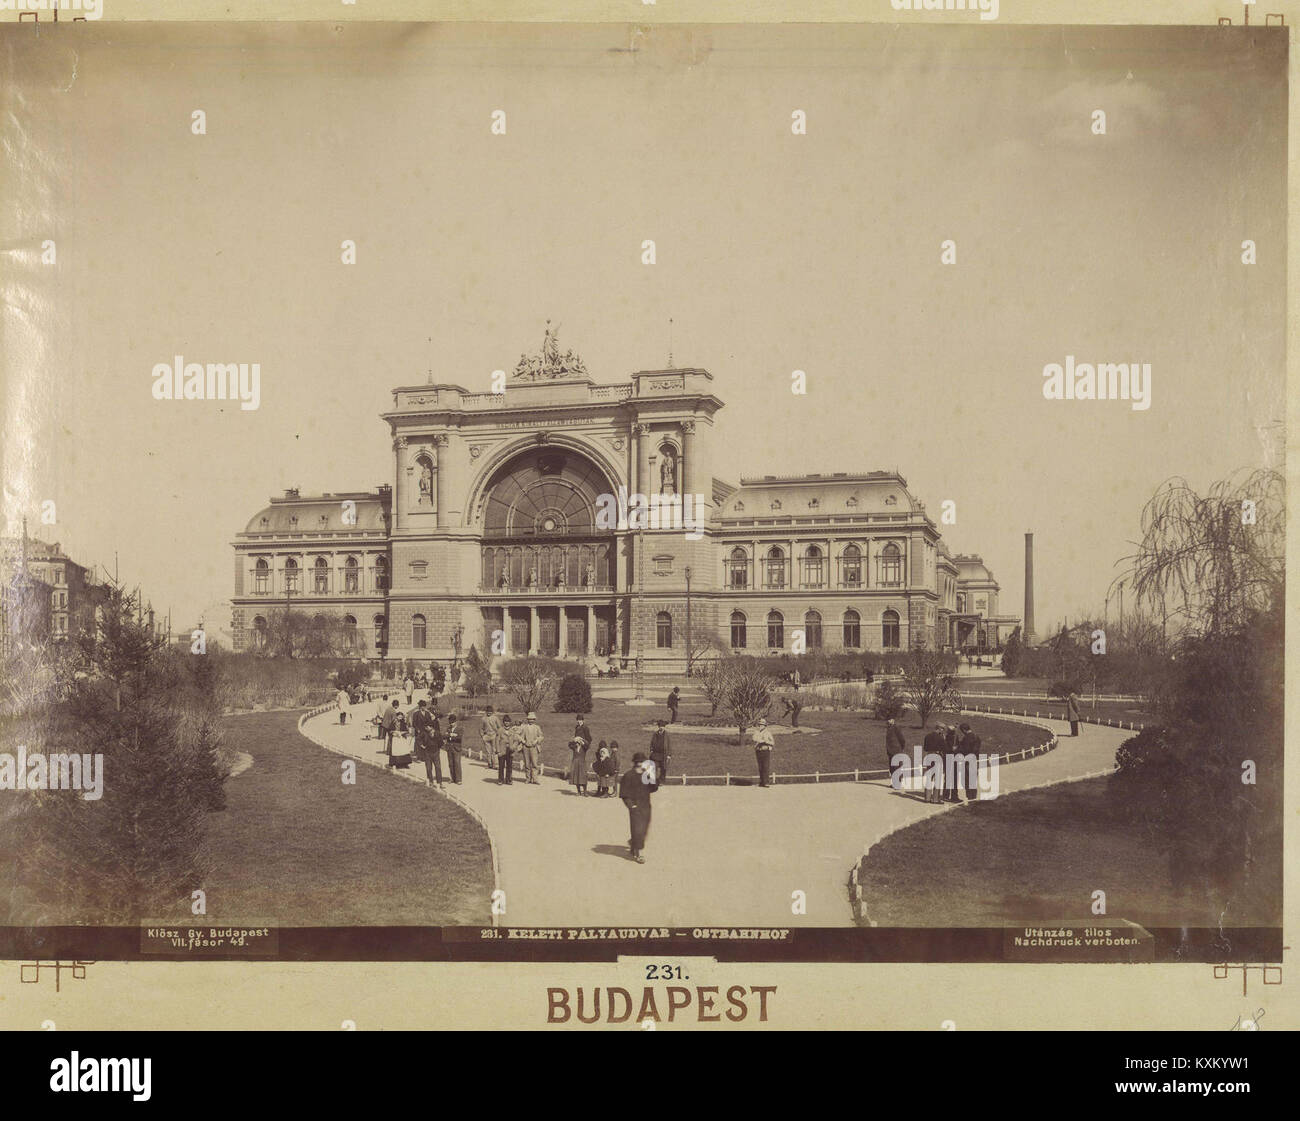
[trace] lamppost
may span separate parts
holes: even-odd
[[[634,683],[634,701],[644,700],[643,677],[643,638],[644,616],[644,525],[643,518],[637,528],[636,547],[637,581],[634,624],[635,638]]]
[[[689,565],[684,568],[686,591],[685,640],[686,646],[686,666],[685,675],[689,680],[692,670],[692,641],[691,618],[691,569]]]

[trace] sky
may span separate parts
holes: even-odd
[[[99,24],[69,34],[0,34],[0,77],[10,112],[1,207],[4,528],[58,541],[80,562],[113,566],[176,622],[229,626],[234,536],[273,494],[367,489],[390,480],[389,389],[430,379],[480,391],[540,342],[548,318],[599,383],[667,365],[670,340],[675,365],[708,368],[724,405],[713,433],[723,476],[898,469],[933,517],[951,499],[958,518],[942,530],[953,552],[979,552],[1001,581],[1003,611],[1021,611],[1024,532],[1035,532],[1038,628],[1100,606],[1140,530],[1141,508],[1164,478],[1181,474],[1198,488],[1241,468],[1280,463],[1284,390],[1286,77],[1284,39],[1213,28],[769,27]],[[260,363],[260,408],[152,399],[152,367],[180,354],[188,361]],[[1043,399],[1044,365],[1074,361],[1151,363],[1152,404]],[[790,393],[792,370],[807,372],[807,394]],[[44,500],[55,501],[57,524],[38,525]],[[341,263],[342,240],[356,242],[356,264]],[[1244,239],[1255,241],[1257,264],[1241,263]],[[807,114],[806,135],[791,132],[793,110]],[[655,240],[656,264],[642,264],[643,240]],[[506,111],[505,136],[489,129],[496,109]],[[945,239],[956,242],[956,263],[940,263]],[[192,133],[193,111],[206,114],[206,135]]]

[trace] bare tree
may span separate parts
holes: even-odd
[[[727,698],[727,687],[730,675],[725,664],[719,659],[710,662],[695,671],[695,680],[709,705],[709,716],[718,716],[718,706]]]
[[[908,703],[917,713],[923,729],[932,714],[938,711],[958,711],[960,707],[960,696],[955,687],[948,660],[941,652],[916,646],[904,658],[902,692]]]
[[[554,694],[559,678],[547,668],[546,664],[529,658],[506,661],[499,670],[500,680],[525,711],[542,711]]]
[[[760,718],[766,716],[772,703],[772,680],[767,674],[753,668],[736,668],[727,674],[723,703],[738,726],[738,743],[742,743],[746,730]]]

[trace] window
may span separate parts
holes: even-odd
[[[805,551],[803,561],[803,582],[805,587],[821,587],[824,582],[824,557],[819,547],[815,545],[809,545]]]
[[[412,647],[416,649],[425,649],[427,645],[427,635],[426,618],[421,614],[415,614],[412,619]]]
[[[848,649],[857,649],[861,647],[860,616],[855,610],[849,609],[843,614],[843,646]]]
[[[773,610],[768,614],[767,621],[768,640],[767,644],[770,649],[779,649],[784,647],[784,638],[783,615],[778,611]]]
[[[656,618],[656,647],[663,649],[672,647],[672,622],[671,615],[667,612],[658,612]]]
[[[296,592],[298,589],[298,566],[296,561],[292,558],[287,558],[285,562],[284,574],[285,592]]]
[[[349,614],[344,616],[343,623],[343,628],[344,646],[347,651],[355,651],[358,646],[357,621],[354,617]]]
[[[823,643],[822,636],[822,620],[820,615],[817,611],[811,610],[805,613],[804,624],[806,648],[810,650],[821,648]]]
[[[386,621],[384,615],[376,615],[373,619],[373,623],[375,639],[375,646],[377,650],[382,648],[386,643]]]
[[[879,559],[880,569],[880,583],[884,585],[901,585],[901,551],[895,543],[888,543],[882,551]]]
[[[359,591],[359,566],[356,558],[351,556],[346,559],[344,569],[345,591],[353,593]]]
[[[256,594],[266,594],[269,590],[269,576],[270,570],[267,561],[263,559],[258,559],[255,565],[254,572],[254,589]]]
[[[374,569],[375,575],[375,584],[376,590],[384,590],[388,588],[388,563],[386,557],[378,555],[375,559]]]
[[[861,550],[858,546],[851,544],[844,549],[842,556],[843,566],[843,584],[848,587],[861,587],[862,577]]]
[[[732,550],[728,563],[729,571],[729,586],[734,589],[745,589],[748,585],[748,572],[747,555],[744,549],[739,546]]]
[[[313,568],[314,588],[316,593],[323,594],[328,592],[329,576],[329,563],[324,557],[317,557]]]
[[[899,617],[898,613],[892,610],[886,610],[882,616],[882,644],[885,649],[896,648],[900,647]]]
[[[785,584],[785,563],[783,551],[779,547],[773,546],[766,555],[767,588],[783,588]]]
[[[259,650],[265,649],[267,641],[267,623],[265,618],[261,616],[255,616],[252,622],[252,637],[254,649]]]
[[[64,570],[61,566],[54,568],[54,584],[62,584],[64,581]]]
[[[730,617],[730,640],[732,648],[741,649],[747,646],[746,617],[741,611],[734,611]]]

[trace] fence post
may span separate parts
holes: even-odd
[[[819,772],[815,772],[814,776],[815,778],[815,783],[819,783],[820,779]]]
[[[729,777],[729,772],[724,775],[724,786],[730,786]]]

